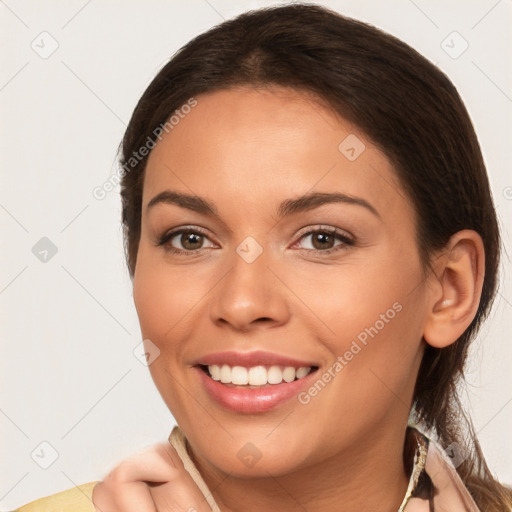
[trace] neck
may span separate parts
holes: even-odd
[[[359,512],[363,510],[371,510],[375,512],[397,512],[406,492],[409,478],[404,469],[403,454],[405,439],[405,430],[399,437],[394,430],[393,437],[379,430],[378,435],[368,437],[354,444],[355,448],[336,454],[320,463],[283,476],[247,479],[237,478],[224,473],[190,454],[193,460],[213,495],[222,512],[254,512],[263,510],[284,512],[302,510],[315,510],[325,512]]]

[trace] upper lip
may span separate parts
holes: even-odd
[[[226,364],[229,366],[241,366],[245,367],[262,366],[274,366],[293,367],[297,368],[304,367],[311,367],[316,365],[310,361],[300,360],[283,355],[262,351],[241,352],[231,351],[225,351],[208,354],[196,360],[193,365],[219,365]]]

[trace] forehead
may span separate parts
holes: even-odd
[[[410,207],[391,164],[385,155],[358,129],[318,102],[310,95],[283,88],[259,89],[244,87],[238,87],[197,96],[194,107],[174,119],[175,124],[160,140],[150,154],[146,168],[143,202],[145,206],[152,197],[166,188],[209,198],[221,206],[249,207],[303,194],[309,191],[330,192],[336,191],[364,197],[380,210],[393,211]]]

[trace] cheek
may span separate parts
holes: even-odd
[[[133,287],[133,295],[136,308],[143,337],[157,341],[161,339],[163,333],[173,325],[173,313],[177,309],[173,307],[176,300],[176,295],[172,293],[163,293],[166,288],[165,284],[159,276],[157,272],[152,271],[150,267],[138,262]]]
[[[150,340],[151,344],[145,343],[145,349],[150,352],[158,350],[158,356],[154,358],[148,368],[155,385],[164,401],[173,414],[186,408],[176,390],[176,381],[181,381],[182,377],[179,372],[179,364],[182,348],[177,341],[186,323],[186,318],[184,306],[187,287],[181,292],[182,283],[175,279],[175,273],[166,268],[154,257],[141,246],[139,251],[136,269],[133,282],[133,297],[139,320],[143,340]]]
[[[170,266],[158,251],[146,248],[142,243],[139,249],[137,264],[133,282],[133,296],[143,337],[154,340],[156,344],[172,343],[173,338],[179,338],[179,334],[187,323],[190,313],[199,302],[204,293],[201,287],[201,281],[196,274],[191,278],[190,271]]]
[[[325,378],[335,383],[331,387],[332,393],[325,394],[327,400],[332,400],[333,404],[339,403],[339,396],[344,396],[346,412],[358,407],[358,402],[371,403],[383,409],[398,396],[405,397],[410,390],[421,354],[421,339],[425,294],[421,282],[421,269],[414,253],[400,255],[394,249],[367,260],[367,264],[355,264],[335,272],[326,267],[325,275],[318,276],[316,287],[313,280],[307,281],[303,289],[309,298],[308,304],[327,328],[329,333],[322,341],[332,356],[332,363],[328,369],[332,375]],[[318,282],[326,284],[320,288]],[[346,390],[351,390],[348,397]]]
[[[414,254],[401,256],[391,247],[388,251],[376,250],[373,255],[371,250],[356,256],[337,267],[329,266],[318,267],[314,273],[306,269],[299,275],[290,275],[289,280],[296,283],[294,290],[316,319],[316,325],[325,327],[326,338],[332,340],[331,352],[342,353],[348,349],[351,341],[357,339],[363,343],[374,338],[384,338],[389,334],[408,326],[410,321],[404,322],[404,318],[421,310],[421,271]],[[401,332],[401,339],[405,333]]]

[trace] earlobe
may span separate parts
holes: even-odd
[[[482,239],[479,234],[472,230],[463,230],[454,234],[435,262],[434,267],[435,274],[430,277],[434,281],[433,286],[429,287],[429,302],[423,337],[428,344],[437,348],[443,348],[455,342],[464,332],[471,323],[477,312],[482,290],[485,268],[485,256]]]

